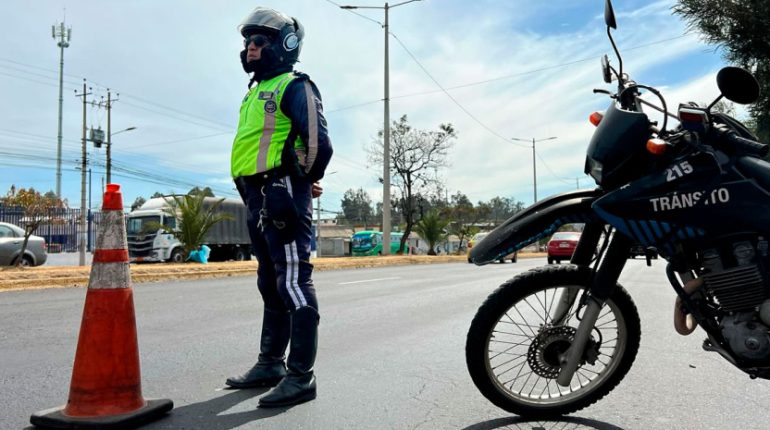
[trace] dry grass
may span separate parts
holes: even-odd
[[[212,278],[234,276],[246,276],[256,274],[257,264],[255,260],[242,262],[220,262],[204,264],[191,263],[175,264],[131,264],[131,277],[133,282],[150,282],[167,280]],[[0,272],[0,291],[27,289],[74,287],[87,287],[91,266],[68,266],[52,267],[42,266],[26,268],[3,268]],[[389,256],[385,257],[325,258],[311,259],[316,270],[322,270],[373,267],[391,265],[423,264],[465,261],[465,256]]]
[[[257,263],[253,260],[242,262],[222,262],[203,264],[194,263],[174,264],[131,264],[131,278],[134,283],[189,279],[218,278],[223,277],[256,275]],[[0,272],[0,291],[77,287],[87,287],[90,273],[90,266],[64,266],[52,267],[42,266],[27,268],[3,268]],[[310,260],[316,270],[349,269],[383,266],[459,262],[467,262],[466,256],[433,256],[420,255],[414,256],[357,257],[335,258],[317,258]],[[520,259],[541,254],[520,254]]]

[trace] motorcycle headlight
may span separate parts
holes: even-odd
[[[602,173],[603,167],[601,163],[597,161],[592,159],[588,159],[588,172],[591,177],[594,178],[597,184],[601,184],[602,178]]]

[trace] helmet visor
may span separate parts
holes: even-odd
[[[279,32],[285,25],[293,23],[293,20],[288,16],[272,9],[261,7],[257,7],[242,21],[238,27],[238,30],[244,35],[250,32],[259,30],[268,31]]]

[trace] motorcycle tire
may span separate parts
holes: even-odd
[[[559,357],[569,346],[582,314],[581,298],[590,285],[591,272],[589,268],[572,265],[540,267],[521,274],[506,282],[490,295],[479,309],[471,324],[466,341],[466,363],[474,384],[487,399],[500,408],[524,417],[547,417],[568,414],[589,406],[611,392],[628,372],[637,354],[641,336],[639,316],[634,301],[619,284],[601,310],[582,360],[568,388],[556,384],[559,368]],[[556,300],[568,287],[578,292],[564,319],[559,322],[553,321]]]

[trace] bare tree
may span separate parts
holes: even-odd
[[[426,194],[431,185],[438,182],[437,172],[439,168],[447,166],[447,154],[457,136],[452,124],[440,124],[437,131],[430,131],[413,128],[408,122],[407,116],[403,115],[398,121],[393,121],[390,133],[390,151],[391,185],[396,189],[394,194],[394,205],[398,206],[402,215],[405,226],[398,253],[402,254],[407,240],[417,220],[415,215],[419,213],[417,195]],[[367,149],[368,157],[371,164],[382,165],[384,152],[383,131],[378,132],[378,138]]]
[[[0,199],[0,202],[7,206],[16,206],[22,208],[24,215],[22,222],[25,234],[19,257],[16,261],[16,267],[20,266],[30,237],[34,233],[41,223],[45,221],[52,222],[52,215],[56,209],[60,209],[66,206],[66,202],[56,197],[55,193],[49,192],[44,195],[32,188],[26,189],[22,188],[16,192],[15,186],[13,186],[5,198]]]

